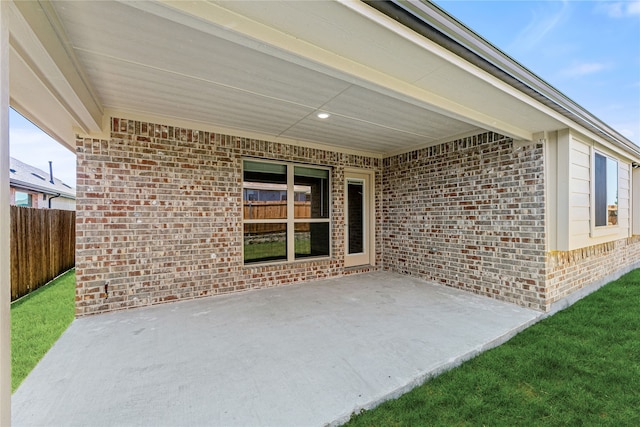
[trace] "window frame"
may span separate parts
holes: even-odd
[[[620,193],[620,160],[602,151],[594,149],[592,151],[592,171],[591,175],[592,179],[590,201],[591,199],[591,237],[600,237],[617,233],[620,226],[619,221],[615,224],[596,225],[596,212],[597,208],[596,203],[596,181],[597,177],[596,164],[596,159],[598,155],[605,159],[605,166],[606,166],[608,160],[615,162],[616,168],[616,189],[617,199],[619,199]],[[604,178],[605,180],[605,189],[608,185],[607,167],[605,167]],[[619,212],[620,208],[618,203],[617,215],[619,218]],[[606,202],[606,191],[605,193],[605,204]]]
[[[14,194],[14,202],[16,206],[23,207],[34,207],[33,200],[33,195],[30,193],[16,190]],[[19,204],[18,201],[18,197],[19,193],[21,195],[26,195],[27,197],[27,204]]]
[[[242,214],[242,256],[243,266],[248,267],[263,265],[285,264],[315,260],[331,259],[333,255],[333,241],[332,224],[333,220],[332,185],[332,167],[326,166],[295,162],[291,162],[248,157],[243,157],[241,171],[242,182],[241,186]],[[246,161],[250,162],[277,165],[284,165],[286,169],[286,191],[287,213],[285,218],[269,219],[245,219],[244,215],[245,191],[245,165]],[[295,218],[295,170],[296,166],[327,171],[328,189],[328,214],[326,218]],[[286,237],[287,259],[248,262],[245,261],[245,242],[244,229],[245,224],[267,224],[270,223],[277,224],[286,223],[287,239]],[[295,226],[300,223],[328,223],[328,255],[296,257],[295,250]]]

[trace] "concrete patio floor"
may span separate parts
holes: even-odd
[[[318,426],[343,423],[353,413],[402,394],[430,377],[503,342],[541,317],[542,313],[405,276],[384,272],[353,276],[169,304],[76,319],[12,397],[12,421],[14,426]]]

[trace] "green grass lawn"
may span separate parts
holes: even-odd
[[[257,261],[265,261],[277,259],[286,259],[287,253],[286,240],[281,241],[256,243],[250,244],[245,244],[244,249],[244,258],[246,262]],[[311,245],[309,239],[301,239],[295,238],[295,250],[296,254],[307,255],[311,255]]]
[[[430,381],[395,400],[387,402],[372,410],[353,416],[348,426],[609,426],[640,426],[640,270],[636,270],[613,282],[567,309],[527,329],[506,343]]]
[[[12,390],[15,391],[20,384],[71,323],[74,318],[75,278],[75,271],[71,270],[44,287],[37,290],[12,304],[11,309],[11,350],[12,372]]]

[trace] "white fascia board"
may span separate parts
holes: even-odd
[[[70,46],[69,42],[50,2],[45,0],[24,2],[10,2],[10,42],[12,49],[29,67],[70,118],[68,127],[77,126],[87,133],[99,132],[102,124],[102,108]],[[32,118],[37,125],[46,122],[46,118]],[[22,105],[23,112],[29,112],[30,105]]]
[[[475,66],[441,46],[429,40],[398,22],[363,3],[339,0],[346,6],[359,12],[407,40],[418,45],[470,74],[473,78],[478,78],[526,105],[546,115],[551,119],[564,124],[557,129],[564,127],[579,129],[582,133],[587,134],[594,139],[604,141],[602,137],[589,130],[520,91],[508,84]],[[526,140],[532,140],[532,133],[529,138],[519,138]],[[538,132],[538,129],[531,132]]]
[[[233,42],[268,53],[274,56],[305,67],[355,84],[458,120],[519,139],[530,140],[533,132],[518,127],[482,112],[465,106],[408,82],[381,72],[312,44],[304,40],[238,14],[219,5],[208,2],[163,1],[159,2],[127,3],[128,5]],[[379,19],[387,19],[387,24],[394,24],[410,31],[362,3],[368,12],[377,14]],[[345,12],[351,11],[364,15],[354,2],[346,2]],[[421,37],[423,43],[432,44],[434,49],[440,47]]]
[[[434,26],[445,35],[481,57],[485,60],[534,90],[553,103],[610,136],[615,143],[623,149],[636,155],[640,155],[640,148],[635,144],[604,123],[573,101],[523,66],[501,51],[436,5],[429,2],[405,0],[394,2],[412,13],[429,16]],[[547,106],[499,79],[462,60],[466,67],[476,68],[479,72],[476,77],[492,79],[500,83],[494,86],[516,97],[563,124],[568,128],[572,128],[603,144],[608,144],[609,140],[596,132]],[[409,32],[413,34],[413,39],[422,37],[410,29],[383,14],[380,15],[396,24],[395,29],[398,25],[403,28],[398,34]],[[358,8],[365,9],[361,6],[347,1],[344,3]],[[445,55],[451,56],[451,52],[443,48]]]
[[[13,108],[43,131],[70,151],[75,152],[75,139],[69,116],[65,113],[64,108],[42,83],[42,82],[20,55],[10,47],[11,89],[10,103]]]

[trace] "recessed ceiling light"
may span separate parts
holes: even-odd
[[[330,114],[325,112],[321,112],[317,114],[317,117],[321,119],[325,119],[331,116],[330,115]]]

